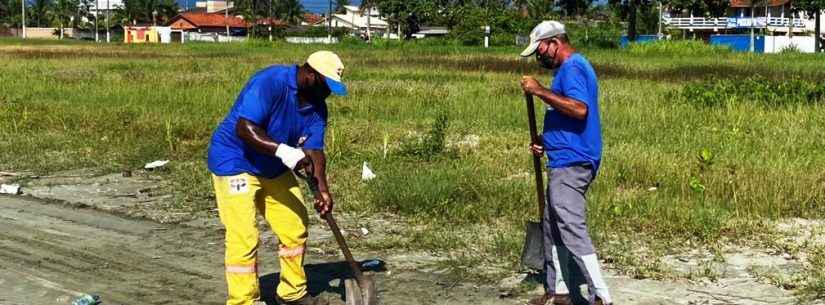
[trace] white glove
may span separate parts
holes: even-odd
[[[298,162],[304,159],[306,156],[302,149],[294,148],[284,144],[279,144],[275,152],[275,156],[281,159],[284,165],[291,169],[294,169]]]

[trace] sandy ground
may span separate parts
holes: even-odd
[[[25,183],[23,196],[0,195],[0,288],[0,305],[67,304],[79,293],[100,294],[106,305],[173,304],[223,304],[225,288],[222,269],[223,254],[222,229],[216,219],[202,218],[180,224],[165,224],[123,216],[122,209],[130,206],[147,208],[166,197],[152,194],[153,181],[135,177],[124,178],[118,175],[63,177],[42,178]],[[793,262],[754,250],[730,252],[719,265],[719,278],[715,281],[662,281],[630,279],[607,272],[607,280],[617,304],[796,304],[791,292],[759,281],[746,271],[754,267],[789,268]],[[536,278],[516,272],[497,283],[476,283],[459,279],[434,266],[440,258],[421,253],[392,252],[378,253],[361,253],[354,249],[359,259],[379,259],[386,263],[386,270],[372,273],[378,284],[381,304],[522,304],[534,293],[540,292],[540,288],[527,292],[518,288]],[[308,253],[307,262],[311,293],[328,299],[334,304],[343,304],[340,279],[347,275],[347,269],[333,249],[317,249]],[[268,305],[276,304],[271,300],[278,277],[275,235],[264,233],[260,259],[261,290]],[[330,244],[330,235],[324,226],[315,225],[310,232],[310,244]],[[687,269],[701,262],[691,257],[669,259]],[[346,220],[341,222],[345,230],[358,230],[347,226]]]

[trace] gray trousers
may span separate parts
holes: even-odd
[[[553,244],[558,250],[562,267],[569,264],[565,260],[572,259],[585,279],[590,291],[588,301],[593,304],[596,296],[593,282],[581,257],[594,254],[595,250],[587,229],[586,220],[586,199],[585,194],[593,180],[594,172],[590,166],[570,166],[572,167],[550,169],[547,193],[547,199],[543,221],[544,269],[546,276],[545,288],[547,293],[556,294],[556,289],[555,285],[557,276],[561,276],[561,270],[556,270],[553,261]],[[570,282],[568,278],[571,272],[564,272],[565,282]],[[572,293],[576,291],[575,287],[569,287]],[[568,251],[570,256],[560,254]]]

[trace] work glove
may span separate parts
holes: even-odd
[[[293,170],[294,170],[298,163],[305,159],[306,155],[302,149],[294,148],[284,144],[279,144],[275,152],[275,156],[281,159],[284,165]]]

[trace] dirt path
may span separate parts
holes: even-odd
[[[79,208],[22,197],[0,196],[0,278],[0,305],[68,304],[75,295],[84,292],[100,294],[107,304],[221,304],[225,296],[222,269],[222,234],[220,230],[158,224],[146,221],[125,219],[91,209]],[[437,304],[513,304],[499,299],[495,289],[483,289],[411,270],[395,269],[391,277],[384,273],[376,274],[384,304],[432,304],[428,298],[422,298],[422,294],[437,297]],[[344,266],[336,262],[338,258],[310,255],[307,266],[311,279],[310,290],[340,304],[340,290],[338,277],[342,275]],[[274,255],[265,254],[261,258],[262,291],[266,294],[271,294],[278,278]]]
[[[144,220],[128,219],[115,215],[124,203],[143,204],[148,202],[140,196],[122,197],[123,193],[146,193],[145,189],[110,176],[97,177],[93,185],[62,184],[55,180],[32,183],[25,189],[35,196],[77,202],[94,208],[83,208],[53,200],[44,200],[26,196],[0,196],[0,305],[67,304],[79,293],[100,294],[107,305],[175,304],[222,304],[226,296],[222,267],[223,255],[222,228],[214,219],[202,218],[184,225],[161,224]],[[387,271],[374,274],[378,283],[382,305],[435,304],[522,304],[537,289],[525,294],[524,288],[535,284],[525,284],[525,274],[516,274],[498,283],[472,283],[439,270],[436,256],[398,251],[363,254],[359,259],[376,258],[386,262]],[[617,304],[796,304],[791,292],[757,281],[746,272],[760,253],[744,254],[740,251],[726,258],[722,274],[716,282],[706,282],[636,280],[607,273],[607,280]],[[343,304],[340,280],[347,272],[335,250],[330,247],[330,235],[323,226],[316,224],[310,231],[310,243],[317,245],[307,256],[311,293],[327,298],[334,304]],[[278,277],[275,236],[263,229],[260,262],[262,292],[269,305]],[[769,259],[764,264],[782,266]],[[346,216],[341,225],[347,230]],[[63,193],[74,195],[64,199]]]

